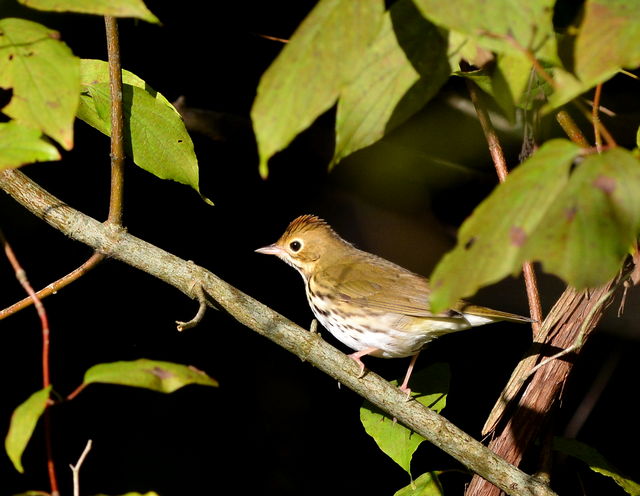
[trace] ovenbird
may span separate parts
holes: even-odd
[[[410,394],[408,382],[420,350],[431,340],[441,335],[499,321],[532,322],[529,318],[494,310],[460,301],[452,308],[440,314],[430,312],[429,296],[431,291],[427,279],[376,255],[358,249],[340,237],[324,220],[312,215],[303,215],[292,221],[278,241],[270,245],[257,249],[259,253],[275,255],[296,269],[304,279],[307,298],[315,317],[329,332],[355,352],[349,355],[359,365],[362,376],[365,367],[361,359],[365,355],[387,358],[413,357],[400,389]]]

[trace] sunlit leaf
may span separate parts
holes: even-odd
[[[414,452],[425,439],[421,436],[400,424],[384,412],[367,401],[365,401],[360,411],[361,421],[367,433],[373,438],[380,449],[411,475],[410,464]],[[449,372],[448,365],[441,363],[437,363],[413,375],[410,386],[413,390],[412,395],[413,399],[418,401],[438,413],[445,407],[449,383]]]
[[[301,24],[275,60],[261,78],[251,113],[259,151],[261,176],[266,177],[268,170],[267,163],[270,157],[287,146],[296,135],[311,125],[317,117],[335,104],[341,89],[357,75],[362,67],[362,55],[379,31],[384,10],[384,2],[377,0],[364,1],[342,0],[320,0],[312,11]]]
[[[618,148],[605,151],[601,154],[591,154],[571,167],[581,152],[579,147],[567,141],[553,140],[545,144],[528,160],[510,174],[506,182],[498,186],[490,196],[481,203],[461,227],[456,247],[443,258],[432,274],[432,311],[440,311],[449,307],[456,299],[473,294],[479,287],[495,282],[510,274],[519,272],[522,263],[527,260],[542,262],[544,270],[556,274],[577,289],[599,286],[612,277],[619,269],[640,229],[640,162],[628,151]]]
[[[417,6],[425,17],[440,26],[457,31],[468,36],[487,49],[501,53],[523,54],[525,49],[534,52],[538,58],[553,62],[557,61],[555,34],[552,21],[554,0],[532,0],[525,2],[515,2],[511,0],[487,0],[480,2],[476,0],[414,0]]]
[[[21,126],[14,121],[4,123],[0,123],[0,170],[17,167],[26,164],[35,162],[59,160],[61,158],[57,149],[54,145],[43,138],[39,130],[32,129]]]
[[[51,390],[51,386],[48,387],[34,393],[24,402],[15,409],[12,415],[8,433],[5,439],[5,449],[16,470],[23,474],[24,471],[21,459],[24,451],[34,431],[38,421],[45,410],[46,406]]]
[[[123,99],[125,152],[140,167],[163,179],[170,179],[187,185],[199,192],[199,168],[192,141],[179,114],[166,98],[147,85],[144,81],[127,71],[123,71]],[[107,62],[93,60],[82,60],[81,73],[82,91],[78,117],[108,136],[111,132],[110,101],[110,91]]]
[[[87,385],[93,383],[105,383],[144,388],[165,393],[170,393],[186,385],[197,384],[208,386],[218,386],[217,382],[203,372],[192,367],[169,362],[141,359],[133,361],[123,361],[99,364],[92,367],[86,372],[83,383]]]
[[[439,481],[437,472],[428,472],[423,474],[412,482],[407,486],[397,491],[393,496],[443,496],[445,494]]]
[[[587,156],[584,161],[575,168],[566,187],[549,207],[544,219],[530,235],[530,240],[524,244],[521,259],[541,261],[545,271],[556,274],[578,289],[600,286],[616,274],[637,236],[640,223],[640,162],[627,151],[619,148]]]
[[[1,110],[4,114],[15,119],[18,124],[40,130],[55,140],[64,148],[68,150],[73,147],[73,124],[79,100],[79,62],[65,43],[59,40],[59,33],[34,22],[22,19],[6,18],[0,20],[0,87],[13,90],[11,102]]]
[[[587,464],[591,470],[611,478],[623,489],[630,495],[635,496],[640,495],[640,484],[622,475],[619,470],[609,463],[603,455],[595,449],[575,439],[555,438],[553,442],[553,448],[560,452],[573,457]]]
[[[160,22],[147,8],[142,0],[17,0],[24,5],[36,9],[49,11],[68,12],[75,12],[89,14],[105,15],[117,17],[132,17],[142,19],[149,22],[156,23]]]
[[[446,50],[446,42],[437,28],[420,16],[411,0],[399,0],[384,16],[381,29],[374,41],[362,55],[362,69],[357,75],[340,93],[336,121],[336,147],[332,165],[348,155],[377,141],[422,108],[428,100],[432,98],[448,78],[450,71]]]
[[[431,305],[433,311],[438,312],[450,307],[459,298],[472,295],[481,287],[495,282],[520,270],[521,258],[521,248],[531,232],[544,220],[546,211],[567,184],[571,165],[580,152],[580,147],[566,140],[553,140],[546,143],[532,156],[509,174],[506,182],[498,186],[476,209],[460,228],[456,247],[444,256],[430,277],[432,286]]]
[[[556,68],[554,75],[557,87],[555,92],[551,95],[548,108],[555,108],[565,103],[599,83],[605,81],[622,68],[634,69],[640,65],[640,3],[636,0],[586,0],[584,7],[584,12],[575,42],[572,57],[573,65],[571,73]]]

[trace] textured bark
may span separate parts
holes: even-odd
[[[612,281],[606,285],[596,289],[579,292],[569,288],[560,297],[546,319],[532,347],[516,369],[485,425],[484,432],[492,431],[497,434],[488,445],[490,449],[511,463],[517,466],[545,427],[546,422],[561,396],[563,387],[581,347],[557,359],[552,360],[541,367],[529,378],[531,369],[545,359],[579,342],[584,344],[600,319],[611,298],[611,289],[618,281]],[[466,491],[467,496],[494,496],[500,494],[501,489],[481,478],[475,476]],[[526,382],[526,386],[520,397],[518,394]]]

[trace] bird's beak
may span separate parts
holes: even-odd
[[[279,256],[281,255],[285,252],[282,248],[275,244],[272,244],[267,246],[256,249],[255,252],[263,254],[274,255]]]

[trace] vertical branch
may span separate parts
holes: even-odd
[[[484,134],[487,141],[490,153],[500,182],[504,182],[508,174],[506,160],[496,132],[492,124],[487,110],[480,100],[478,89],[473,81],[467,80],[468,89]],[[529,261],[522,265],[530,311],[530,315],[535,322],[531,325],[535,334],[538,330],[543,317],[535,273],[533,266]]]
[[[7,258],[15,271],[16,277],[21,285],[32,300],[37,311],[41,323],[42,343],[42,374],[43,388],[50,386],[50,365],[49,361],[50,339],[50,332],[47,314],[43,305],[28,280],[25,270],[21,267],[13,250],[0,229],[0,242]],[[47,467],[52,496],[58,496],[59,492],[53,457],[52,443],[51,438],[51,428],[50,411],[48,407],[45,410],[43,419],[44,423],[47,460]]]
[[[105,16],[110,82],[111,102],[111,190],[108,219],[111,224],[122,225],[124,170],[124,124],[122,98],[123,97],[118,28],[116,18],[109,16]]]
[[[594,140],[597,152],[602,154],[602,141],[600,127],[601,124],[599,114],[600,101],[601,97],[602,83],[599,83],[595,88],[593,104],[592,105],[592,120],[594,131]]]

